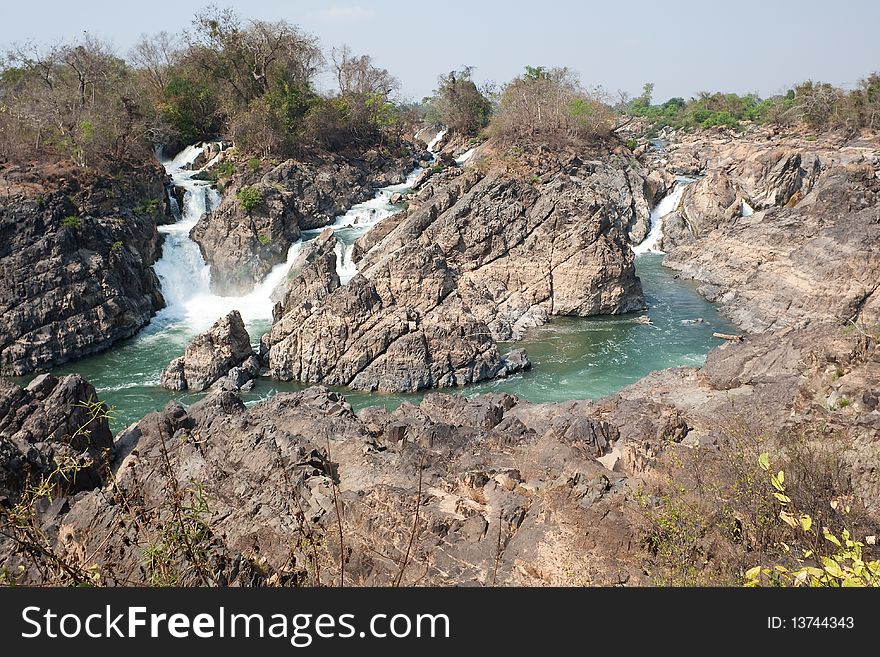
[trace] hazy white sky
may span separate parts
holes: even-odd
[[[438,74],[466,65],[475,65],[477,80],[507,81],[528,65],[566,65],[578,71],[584,83],[637,93],[645,81],[655,81],[655,101],[675,96],[688,97],[704,89],[771,94],[807,77],[849,87],[872,71],[880,70],[880,3],[875,0],[667,0],[663,2],[596,0],[489,0],[332,0],[324,3],[305,0],[217,0],[216,5],[235,8],[242,17],[288,20],[317,35],[326,47],[348,43],[356,53],[367,53],[401,80],[403,95],[416,99],[431,93]],[[37,0],[0,0],[0,50],[25,41],[50,42],[90,32],[111,41],[123,55],[140,34],[188,28],[193,14],[208,0]]]

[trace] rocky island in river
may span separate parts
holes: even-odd
[[[531,67],[488,97],[466,70],[440,77],[436,92],[421,104],[400,103],[391,73],[345,49],[330,54],[337,88],[321,93],[315,81],[323,55],[314,38],[286,23],[245,21],[225,12],[197,15],[192,36],[165,59],[147,36],[128,62],[92,38],[33,54],[11,53],[0,77],[0,170],[6,188],[0,206],[0,575],[3,584],[186,585],[768,585],[767,569],[784,566],[783,584],[880,583],[880,573],[797,574],[835,548],[810,541],[806,519],[834,536],[848,530],[872,561],[880,517],[880,78],[874,74],[816,115],[816,93],[831,93],[811,83],[770,99],[716,93],[659,105],[644,96],[612,106],[565,69]],[[583,399],[584,374],[560,374],[570,359],[635,372]],[[244,49],[271,55],[267,68],[237,69]],[[84,60],[90,67],[89,96],[77,85]],[[113,399],[133,404],[119,426]],[[675,312],[684,294],[696,305]]]

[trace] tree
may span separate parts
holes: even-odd
[[[438,86],[433,97],[427,100],[430,107],[428,114],[429,119],[442,124],[451,130],[466,135],[476,135],[488,124],[493,105],[472,80],[473,67],[465,67],[460,71],[452,71],[446,75],[441,75],[438,80]]]
[[[522,145],[544,143],[555,146],[606,136],[613,128],[612,113],[599,94],[587,92],[581,85],[576,75],[567,68],[549,68],[527,66],[524,74],[511,81],[502,92],[498,110],[492,122],[492,132],[503,141]]]
[[[8,54],[9,67],[4,74],[5,79],[14,83],[6,87],[4,95],[11,121],[15,123],[17,135],[31,138],[34,150],[48,149],[72,159],[77,166],[84,167],[103,161],[118,161],[145,155],[147,130],[146,111],[130,68],[113,53],[109,45],[88,34],[75,43],[58,45],[44,52],[32,46],[20,48]]]

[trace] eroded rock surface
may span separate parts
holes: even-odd
[[[259,365],[248,334],[239,311],[233,311],[220,319],[207,331],[195,337],[186,348],[184,355],[172,361],[162,374],[161,386],[173,390],[187,390],[196,392],[205,390],[226,375],[234,368],[245,365],[233,374],[231,381],[237,381],[245,375],[251,375],[245,378],[238,387],[259,374]]]
[[[50,177],[43,170],[14,167],[2,173],[12,191],[0,201],[0,375],[18,375],[53,366],[105,350],[116,342],[133,335],[165,304],[158,280],[151,266],[160,255],[160,240],[155,226],[165,216],[166,206],[162,172],[156,167],[143,167],[106,178],[80,179],[71,172],[64,176]]]

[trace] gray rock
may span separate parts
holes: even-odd
[[[183,356],[171,362],[162,375],[161,385],[172,390],[182,390],[199,391],[205,390],[236,367],[248,360],[247,366],[238,368],[231,380],[233,382],[244,381],[259,375],[259,363],[251,346],[250,339],[238,310],[233,311],[216,322],[208,331],[197,336],[187,347]]]
[[[8,192],[0,207],[0,375],[21,375],[43,368],[48,368],[105,350],[118,341],[134,335],[164,304],[158,279],[151,267],[160,254],[161,241],[156,226],[166,211],[163,174],[158,166],[146,166],[115,177],[101,177],[87,182],[72,175],[58,181],[37,168],[5,172]],[[144,209],[146,199],[157,207],[151,214]],[[76,217],[78,225],[64,226],[66,217]]]

